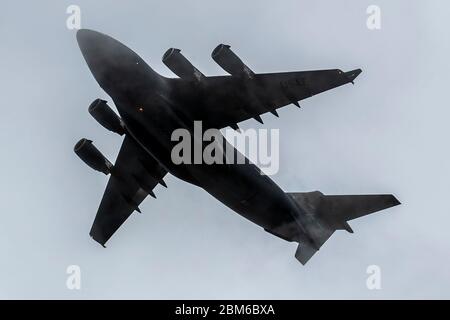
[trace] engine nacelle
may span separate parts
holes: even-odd
[[[88,110],[92,117],[105,128],[120,135],[124,135],[125,131],[120,118],[108,105],[105,100],[97,99],[89,106]]]
[[[92,141],[87,139],[83,138],[76,144],[74,148],[74,152],[90,167],[95,170],[103,173],[107,175],[110,173],[113,166],[106,157],[104,157],[102,153],[93,145]]]
[[[182,79],[190,81],[195,81],[200,82],[205,76],[196,68],[180,53],[181,49],[171,48],[164,53],[162,60],[165,65],[173,72]]]
[[[231,75],[235,76],[249,79],[253,78],[254,74],[252,70],[246,66],[238,56],[231,50],[229,45],[219,44],[213,51],[211,56],[216,63]]]

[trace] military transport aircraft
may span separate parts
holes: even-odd
[[[184,128],[191,131],[195,120],[202,121],[204,127],[221,129],[228,126],[238,131],[238,123],[252,118],[262,123],[260,115],[269,112],[277,116],[277,109],[290,104],[299,105],[298,101],[337,87],[350,83],[361,73],[360,69],[347,72],[339,70],[308,71],[264,74],[254,73],[227,45],[221,44],[213,50],[212,57],[230,76],[205,76],[182,55],[179,49],[170,49],[163,55],[163,63],[180,78],[166,78],[155,72],[137,54],[120,42],[104,34],[90,30],[82,29],[77,32],[77,40],[87,65],[102,89],[112,98],[120,117],[103,100],[97,99],[89,106],[89,112],[103,127],[124,137],[122,146],[114,165],[105,158],[89,139],[82,139],[75,145],[74,152],[90,167],[107,175],[111,175],[90,232],[91,237],[103,246],[132,213],[140,210],[138,206],[148,195],[155,197],[153,190],[156,185],[160,184],[166,187],[163,177],[168,173],[203,189],[231,209],[270,233],[287,241],[299,243],[295,256],[302,264],[306,263],[336,230],[353,232],[347,221],[381,210],[398,205],[399,201],[392,195],[357,195],[329,196],[317,191],[305,193],[285,193],[266,175],[262,174],[257,166],[248,161],[243,164],[175,164],[171,158],[172,141],[171,135],[175,129]]]

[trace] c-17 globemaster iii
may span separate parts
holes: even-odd
[[[182,55],[179,49],[170,49],[163,55],[163,62],[180,78],[167,78],[158,74],[133,51],[118,41],[104,34],[90,30],[82,29],[77,32],[78,44],[90,70],[102,89],[111,97],[118,111],[118,115],[102,100],[98,99],[89,106],[89,113],[105,128],[125,137],[116,161],[114,165],[105,158],[88,139],[81,139],[74,148],[78,156],[93,169],[111,175],[90,232],[91,237],[103,246],[134,211],[140,212],[139,205],[148,195],[155,197],[153,190],[157,184],[166,185],[163,179],[167,173],[203,189],[231,209],[270,233],[287,241],[299,243],[295,256],[302,264],[306,263],[337,229],[353,232],[347,221],[381,210],[398,205],[399,201],[392,195],[325,195],[320,192],[296,193],[286,193],[256,166],[249,161],[238,164],[175,164],[170,157],[174,142],[170,138],[174,130],[181,128],[192,131],[194,121],[202,121],[204,129],[229,127],[238,130],[238,123],[253,118],[262,123],[260,115],[269,112],[277,115],[277,109],[290,104],[299,105],[299,101],[328,90],[350,83],[361,73],[361,69],[345,72],[337,69],[330,70],[256,74],[226,45],[218,45],[212,53],[212,57],[230,76],[205,76]]]

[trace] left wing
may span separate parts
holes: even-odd
[[[161,167],[159,163],[144,151],[132,138],[127,135],[124,140],[120,151],[117,158],[116,163],[111,171],[111,175],[90,232],[91,237],[103,246],[117,230],[134,211],[140,211],[138,206],[149,194],[154,197],[153,189],[159,183],[166,186],[163,179],[167,171]]]
[[[359,69],[347,72],[336,69],[330,70],[260,74],[254,74],[249,78],[234,76],[205,77],[203,80],[205,93],[202,103],[193,110],[194,117],[201,119],[211,127],[222,128],[229,126],[236,128],[238,123],[253,118],[262,123],[260,115],[269,111],[278,117],[276,109],[293,103],[299,107],[298,101],[302,100],[323,92],[352,82],[361,73]]]
[[[220,44],[213,51],[211,55],[214,61],[232,76],[219,76],[207,77],[196,68],[181,54],[179,49],[170,49],[163,55],[163,61],[180,79],[171,80],[174,86],[173,95],[179,94],[179,99],[183,101],[193,99],[189,111],[189,118],[203,121],[210,128],[216,128],[220,129],[228,126],[238,130],[238,123],[253,118],[262,123],[261,114],[269,112],[278,117],[277,109],[290,104],[294,104],[300,108],[299,101],[331,89],[353,82],[362,71],[358,69],[348,72],[344,72],[338,69],[326,70],[256,74],[231,50],[229,45]]]

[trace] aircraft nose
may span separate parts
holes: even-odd
[[[76,34],[77,40],[80,46],[86,38],[87,37],[93,32],[92,30],[84,29],[79,29]]]
[[[98,39],[100,34],[97,32],[92,30],[84,29],[80,29],[79,31],[78,29],[76,36],[78,44],[82,52],[89,50],[89,47],[94,43],[96,39]]]
[[[98,82],[102,84],[103,79],[107,77],[107,73],[117,62],[116,55],[123,50],[117,41],[108,36],[96,31],[85,29],[81,29],[77,31],[76,37],[79,47],[86,62],[90,70]]]
[[[118,92],[128,88],[128,83],[137,77],[137,75],[148,76],[148,71],[151,70],[139,56],[126,46],[120,42],[109,36],[99,32],[87,29],[80,29],[76,35],[78,44],[84,58],[92,74],[101,87],[108,93]]]
[[[107,36],[95,31],[86,29],[81,29],[77,31],[76,37],[79,47],[87,63],[89,64],[104,57],[109,46],[108,45]]]

